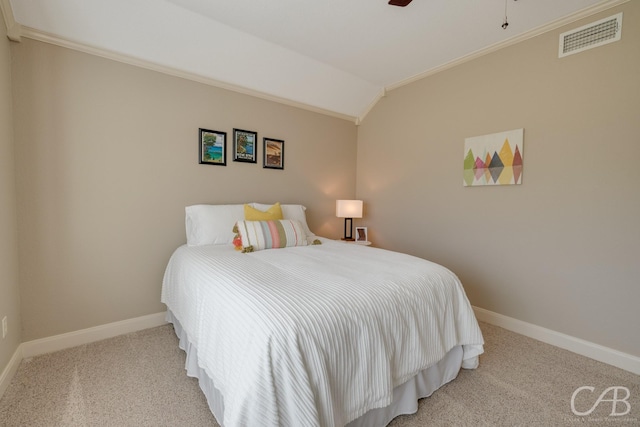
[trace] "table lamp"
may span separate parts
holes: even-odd
[[[352,226],[353,218],[362,218],[363,210],[363,200],[336,200],[336,217],[345,218],[344,233],[342,240],[353,241],[352,232],[353,227]]]

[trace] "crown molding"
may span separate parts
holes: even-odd
[[[166,66],[142,59],[67,39],[26,26],[21,26],[21,35],[26,38],[58,46],[142,68],[216,87],[270,101],[337,118],[357,123],[357,118],[353,116],[325,109],[252,89],[171,67]]]
[[[43,42],[63,47],[146,69],[251,96],[352,122],[356,125],[360,125],[368,114],[388,92],[494,52],[556,29],[563,26],[625,3],[631,0],[607,0],[563,18],[536,28],[513,38],[500,42],[393,84],[387,86],[381,90],[363,112],[358,117],[325,109],[234,84],[222,81],[183,70],[158,64],[116,52],[67,39],[21,25],[15,21],[11,7],[10,0],[0,0],[0,5],[7,28],[7,35],[10,40],[18,42],[24,37]]]
[[[10,1],[11,0],[0,0],[0,9],[2,13],[7,30],[7,37],[12,41],[17,42],[21,42],[21,25],[16,22],[14,16]]]
[[[356,119],[355,123],[358,127],[361,124],[364,119],[368,114],[377,104],[380,100],[381,99],[386,96],[386,89],[382,88],[367,107],[363,113]]]
[[[545,25],[541,26],[509,39],[492,45],[442,65],[418,74],[388,86],[384,89],[390,91],[412,83],[427,77],[455,67],[483,56],[551,31],[584,18],[588,17],[625,3],[631,0],[608,0],[582,10],[563,18],[557,20]]]

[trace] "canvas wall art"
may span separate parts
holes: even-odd
[[[463,181],[464,186],[506,185],[521,184],[523,171],[523,153],[524,129],[517,129],[488,135],[465,138]]]

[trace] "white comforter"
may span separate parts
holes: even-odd
[[[165,273],[161,299],[181,323],[190,340],[198,349],[198,362],[224,397],[224,426],[342,426],[372,409],[389,405],[393,388],[439,360],[454,346],[463,345],[464,360],[474,363],[483,351],[483,338],[462,286],[454,274],[442,266],[404,254],[323,239],[323,245],[266,250],[245,254],[236,252],[231,245],[179,247],[173,255]]]

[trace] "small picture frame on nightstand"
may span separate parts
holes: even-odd
[[[368,236],[367,227],[356,227],[355,230],[355,240],[357,244],[359,242],[362,243],[368,242]]]

